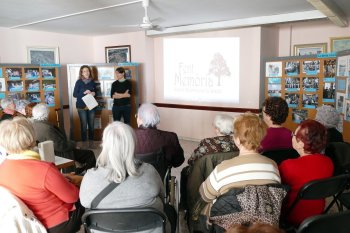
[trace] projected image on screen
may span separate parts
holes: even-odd
[[[203,102],[208,103],[212,102],[229,103],[239,103],[239,49],[240,43],[239,38],[166,38],[164,42],[164,100],[174,100],[194,102]]]

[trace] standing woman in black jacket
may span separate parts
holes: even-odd
[[[81,139],[83,142],[83,144],[86,148],[87,134],[87,127],[89,132],[88,134],[89,144],[89,148],[94,149],[94,129],[95,109],[89,110],[86,105],[82,99],[85,95],[90,94],[95,97],[96,89],[96,84],[93,80],[92,72],[90,67],[86,65],[82,65],[80,69],[79,74],[79,78],[76,83],[74,89],[73,93],[73,97],[77,98],[76,106],[80,120],[81,132]]]
[[[113,82],[111,89],[111,96],[114,100],[112,111],[113,115],[113,120],[116,121],[120,121],[122,116],[125,123],[130,125],[131,105],[130,101],[130,97],[132,93],[132,85],[130,80],[125,79],[125,69],[122,67],[118,67],[116,70],[116,81]]]

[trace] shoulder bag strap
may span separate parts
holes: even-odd
[[[120,184],[118,183],[113,182],[108,185],[93,199],[91,203],[91,209],[95,209],[100,202],[113,190]]]

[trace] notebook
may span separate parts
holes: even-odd
[[[41,158],[41,160],[49,162],[55,162],[55,158],[53,142],[53,141],[48,140],[50,141],[45,141],[38,144],[39,153]]]

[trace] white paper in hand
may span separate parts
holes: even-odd
[[[98,103],[94,97],[90,94],[86,94],[82,99],[86,105],[89,110],[91,110],[97,106],[98,106]]]

